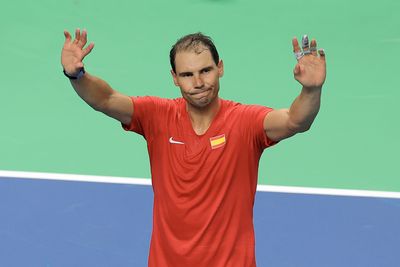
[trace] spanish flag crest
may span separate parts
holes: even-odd
[[[210,138],[210,144],[212,149],[214,149],[224,146],[226,142],[226,139],[225,134],[221,134],[223,135],[220,135],[213,137]]]

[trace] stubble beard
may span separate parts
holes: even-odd
[[[207,109],[218,97],[218,89],[214,89],[210,88],[203,91],[210,91],[209,94],[211,95],[207,95],[198,99],[193,98],[190,94],[186,95],[186,97],[184,97],[187,103],[196,109],[201,110]],[[216,90],[217,90],[217,92],[213,91]]]

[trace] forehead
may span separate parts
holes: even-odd
[[[182,72],[193,72],[198,71],[205,67],[212,66],[210,65],[215,65],[210,51],[206,48],[202,49],[198,49],[194,50],[182,51],[178,52],[175,57],[175,66],[177,73]]]

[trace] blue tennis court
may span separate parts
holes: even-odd
[[[35,267],[106,266],[120,267],[146,266],[152,223],[152,188],[148,185],[129,183],[96,182],[71,181],[1,177],[0,185],[0,266],[14,267],[29,266]],[[257,191],[254,222],[256,231],[256,254],[258,266],[287,267],[358,267],[397,267],[400,261],[398,250],[400,238],[400,199],[391,197],[360,197],[314,194]]]

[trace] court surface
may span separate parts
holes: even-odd
[[[142,184],[134,184],[131,179],[102,182],[92,182],[32,179],[26,179],[28,175],[23,179],[0,177],[0,266],[11,267],[39,267],[102,266],[119,267],[146,266],[152,221],[152,189],[144,179]],[[392,198],[384,197],[386,192],[378,197],[362,197],[321,195],[328,193],[324,191],[320,194],[288,193],[257,191],[255,209],[256,248],[257,266],[290,267],[398,267],[400,260],[398,245],[400,241],[400,202],[399,193],[393,193]]]

